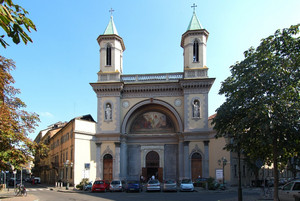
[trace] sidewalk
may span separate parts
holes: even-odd
[[[26,197],[22,196],[17,196],[19,197],[14,196],[13,188],[12,190],[11,188],[8,192],[7,189],[3,190],[1,190],[0,193],[0,201],[35,201],[39,199],[34,195],[30,194],[29,193]]]

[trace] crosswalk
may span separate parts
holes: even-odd
[[[27,188],[26,191],[28,192],[32,191],[30,192],[39,191],[48,191],[51,189],[45,188]]]

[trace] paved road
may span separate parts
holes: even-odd
[[[6,198],[2,196],[6,194],[0,194],[0,201],[9,201],[13,200],[20,201],[63,201],[67,200],[72,201],[122,201],[141,201],[139,200],[148,201],[208,201],[237,201],[237,191],[209,191],[187,192],[169,192],[171,193],[163,192],[153,192],[131,193],[119,192],[109,193],[93,193],[81,191],[73,192],[75,191],[70,191],[58,192],[56,189],[52,190],[48,188],[37,185],[37,186],[27,186],[28,196],[25,198],[20,197],[16,198],[11,195],[6,196]],[[253,201],[257,200],[260,196],[258,191],[244,191],[244,201]]]

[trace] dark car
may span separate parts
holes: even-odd
[[[21,180],[17,179],[16,180],[13,178],[11,178],[8,182],[9,187],[10,186],[14,186],[16,183],[16,185],[21,183]]]
[[[126,189],[125,187],[126,192],[135,191],[137,192],[141,192],[142,190],[142,186],[140,182],[136,180],[129,180],[131,181],[127,181],[126,184]]]
[[[208,179],[206,178],[198,178],[194,180],[193,183],[194,187],[201,187],[206,188],[206,184]]]
[[[110,184],[108,181],[100,180],[96,180],[93,185],[92,188],[92,190],[90,191],[94,192],[98,191],[99,192],[105,192],[109,190]]]

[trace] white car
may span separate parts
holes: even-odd
[[[183,179],[181,182],[180,187],[180,191],[189,191],[193,192],[194,190],[194,186],[191,179]]]
[[[281,201],[294,201],[295,199],[294,195],[300,197],[300,180],[295,180],[288,183],[281,188],[280,188],[278,193],[279,199]]]

